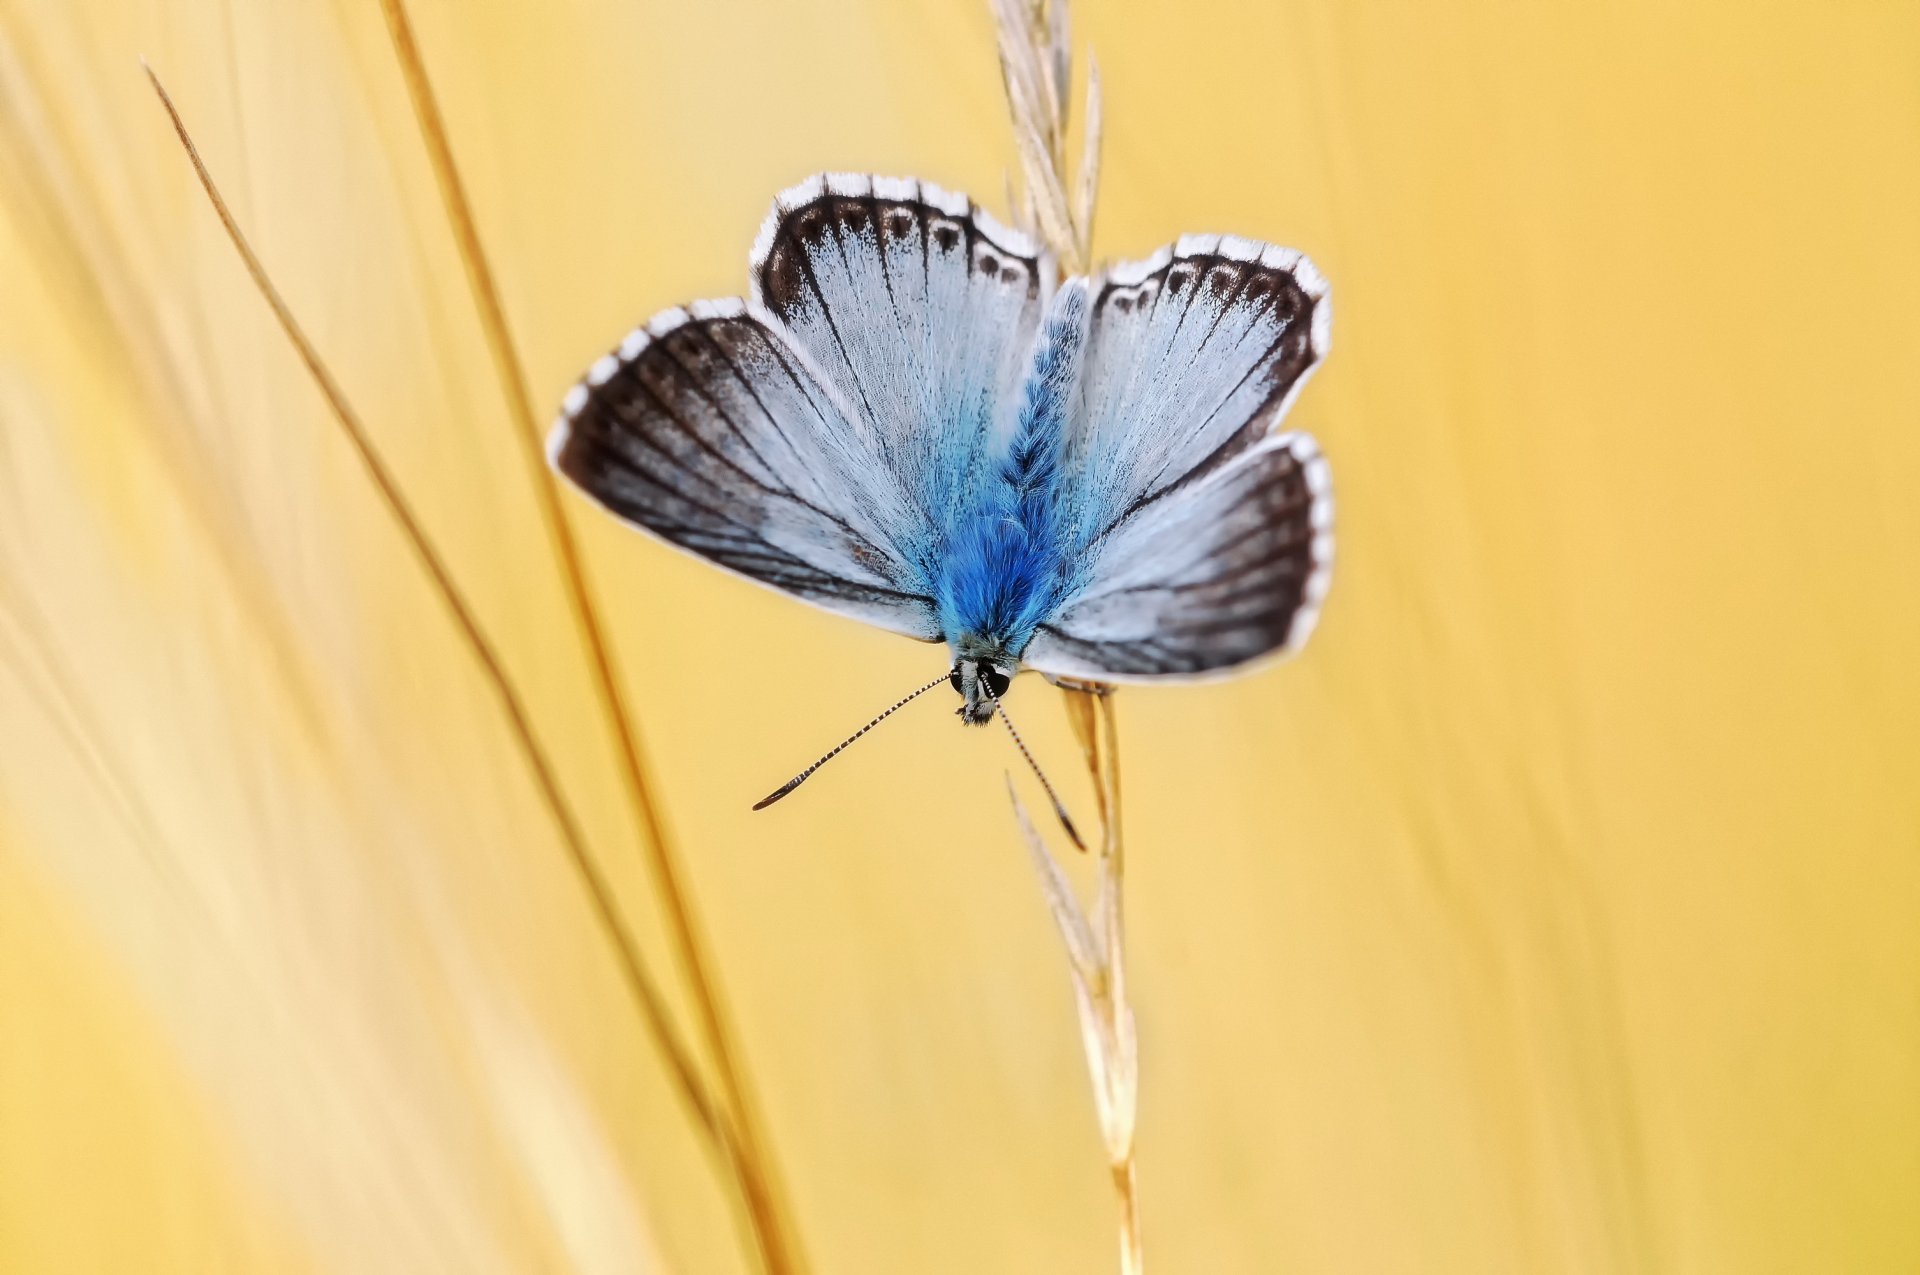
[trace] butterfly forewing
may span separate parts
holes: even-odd
[[[1051,285],[1053,266],[1025,235],[1001,226],[961,196],[912,180],[832,173],[796,187],[781,195],[756,244],[752,275],[755,299],[780,320],[854,414],[876,452],[929,511],[945,511],[975,479],[983,447],[1025,370],[1026,357]]]
[[[835,611],[925,640],[939,636],[921,573],[894,548],[892,527],[911,516],[909,503],[889,470],[876,466],[845,412],[799,353],[788,346],[772,322],[735,299],[668,311],[628,338],[571,393],[549,446],[556,467],[612,513],[721,566]]]
[[[1331,309],[1324,282],[1309,263],[1292,251],[1233,237],[1189,236],[1145,261],[1114,267],[1096,282],[1082,415],[1069,445],[1069,463],[1088,475],[1083,498],[1096,535],[1139,507],[1214,469],[1270,433],[1286,406],[1326,352]]]

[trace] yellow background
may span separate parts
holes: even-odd
[[[1302,247],[1334,285],[1334,355],[1293,412],[1333,461],[1341,554],[1324,624],[1301,660],[1241,682],[1122,694],[1134,977],[1144,1068],[1139,1154],[1149,1265],[1164,1272],[1899,1272],[1920,1266],[1920,10],[1908,3],[1409,4],[1378,0],[1086,0],[1076,34],[1098,54],[1109,106],[1098,254],[1139,257],[1182,231],[1227,230]],[[143,54],[167,81],[257,248],[388,453],[524,686],[657,969],[671,968],[571,627],[374,0],[154,5],[5,0],[0,29],[0,1271],[738,1270],[726,1198],[667,1088],[484,689],[215,225],[138,69]],[[771,814],[747,804],[938,665],[939,653],[785,602],[630,535],[573,503],[814,1267],[821,1272],[1109,1271],[1111,1208],[1062,959],[1003,798],[1006,741],[918,704]],[[919,174],[997,205],[1011,154],[985,5],[961,0],[418,2],[413,13],[536,391],[547,401],[652,310],[743,288],[745,255],[773,192],[819,168]],[[1052,690],[1023,678],[1011,705],[1077,808],[1092,805]]]

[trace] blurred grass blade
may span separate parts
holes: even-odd
[[[1040,881],[1047,905],[1064,943],[1077,988],[1095,987],[1103,982],[1101,945],[1097,940],[1062,869],[1050,853],[1034,827],[1009,778],[1008,791],[1020,833]]]
[[[1077,181],[1073,214],[1082,261],[1090,268],[1092,261],[1092,239],[1100,166],[1103,120],[1103,106],[1098,62],[1090,54],[1088,61],[1087,103],[1082,155]]]
[[[713,1103],[684,1044],[679,1040],[659,988],[646,968],[614,904],[610,886],[588,852],[578,820],[559,787],[550,760],[538,740],[519,695],[491,643],[365,429],[240,230],[158,75],[147,65],[147,75],[222,226],[255,285],[325,399],[332,416],[350,442],[365,471],[487,681],[516,746],[592,905],[593,914],[609,941],[626,984],[675,1080],[677,1091],[701,1127],[722,1153],[732,1155],[732,1128]]]
[[[789,1220],[784,1196],[711,960],[644,762],[637,730],[628,707],[596,600],[552,470],[546,462],[543,438],[524,370],[458,167],[444,120],[403,0],[380,0],[383,14],[468,282],[500,388],[521,443],[520,449],[553,551],[560,564],[572,614],[584,646],[606,722],[615,743],[624,795],[641,837],[643,854],[666,912],[679,964],[689,983],[704,1038],[737,1139],[729,1164],[765,1269],[778,1275],[807,1269]]]

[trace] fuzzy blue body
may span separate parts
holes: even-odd
[[[1085,289],[1072,285],[1056,295],[1035,344],[1014,419],[1006,429],[980,431],[986,442],[982,462],[971,467],[975,479],[954,501],[936,553],[932,588],[941,627],[957,658],[979,659],[1011,668],[1032,639],[1039,624],[1057,609],[1077,574],[1067,542],[1069,481],[1065,465],[1066,443],[1078,392],[1086,325]]]

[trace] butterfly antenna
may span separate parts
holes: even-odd
[[[767,807],[794,791],[815,772],[889,716],[913,700],[949,679],[950,673],[943,674],[907,695],[880,713],[865,725],[777,790],[755,804],[752,808],[757,811]]]
[[[1056,816],[1074,845],[1084,853],[1088,848],[1077,831],[1064,805],[1006,713],[1003,704],[983,675],[979,682],[996,708],[997,714],[1005,725],[1014,742],[1052,803]]]

